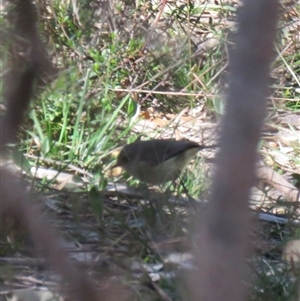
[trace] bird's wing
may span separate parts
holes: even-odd
[[[144,141],[144,143],[139,145],[140,149],[139,156],[137,160],[146,162],[150,165],[155,166],[160,163],[169,159],[179,154],[184,151],[194,147],[200,147],[197,143],[189,141],[178,141],[170,139],[171,140],[154,140]]]

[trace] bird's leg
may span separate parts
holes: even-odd
[[[195,199],[189,195],[188,189],[187,188],[184,183],[184,182],[181,177],[179,177],[180,185],[182,186],[183,190],[187,197],[190,203],[194,210],[195,208],[196,212],[198,210],[197,205],[197,203]]]

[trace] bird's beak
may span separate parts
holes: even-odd
[[[110,174],[112,177],[116,177],[120,176],[123,171],[121,166],[118,162],[116,163],[112,166],[110,168]]]

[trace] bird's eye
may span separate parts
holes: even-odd
[[[127,155],[125,154],[127,153],[121,152],[119,156],[118,161],[119,161],[124,164],[125,163],[129,162],[129,159]]]

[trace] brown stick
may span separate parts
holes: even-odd
[[[58,235],[44,219],[43,215],[37,206],[33,205],[26,190],[25,184],[15,177],[8,171],[1,167],[0,174],[0,210],[1,218],[9,216],[18,225],[23,229],[28,229],[37,251],[38,251],[57,272],[61,274],[68,285],[69,293],[72,297],[72,300],[84,301],[88,300],[93,301],[104,300],[108,301],[121,300],[125,299],[124,293],[120,299],[116,288],[107,288],[99,293],[83,272],[70,263],[67,252],[60,247],[60,240]],[[35,8],[31,0],[11,0],[12,7],[10,19],[15,28],[11,34],[16,40],[12,39],[11,44],[13,49],[17,49],[16,53],[11,53],[14,60],[10,62],[11,66],[5,81],[5,92],[4,97],[6,101],[7,109],[6,114],[1,121],[1,145],[0,150],[2,153],[5,149],[5,144],[16,139],[16,134],[22,122],[24,113],[28,106],[33,95],[33,89],[34,83],[40,75],[47,71],[48,66],[51,70],[50,62],[46,56],[46,52],[39,38],[36,21]]]
[[[37,19],[35,7],[31,1],[12,0],[8,16],[12,28],[8,35],[12,38],[7,42],[10,46],[10,52],[11,59],[7,66],[8,70],[4,78],[4,97],[6,104],[6,114],[1,120],[0,128],[1,130],[1,150],[3,150],[6,143],[14,141],[18,130],[22,122],[24,113],[28,107],[34,92],[34,82],[43,76],[53,77],[57,70],[52,65],[41,40],[37,28]]]
[[[262,166],[257,168],[256,172],[257,178],[271,185],[283,194],[289,202],[300,202],[300,191],[293,185],[286,180],[280,175],[275,171],[270,168],[265,166]]]
[[[221,300],[236,301],[244,300],[246,289],[242,282],[245,278],[245,259],[249,250],[248,241],[248,201],[250,190],[255,181],[255,165],[257,157],[256,149],[259,141],[261,129],[265,115],[266,99],[268,93],[269,71],[273,50],[279,6],[278,1],[270,0],[248,0],[243,2],[238,17],[238,30],[235,48],[230,58],[230,66],[231,73],[229,79],[230,84],[227,98],[226,111],[223,121],[222,131],[220,141],[221,147],[217,157],[217,167],[213,182],[211,199],[208,212],[205,216],[198,217],[195,229],[195,245],[194,252],[197,262],[197,271],[191,275],[190,282],[194,300],[217,301]]]

